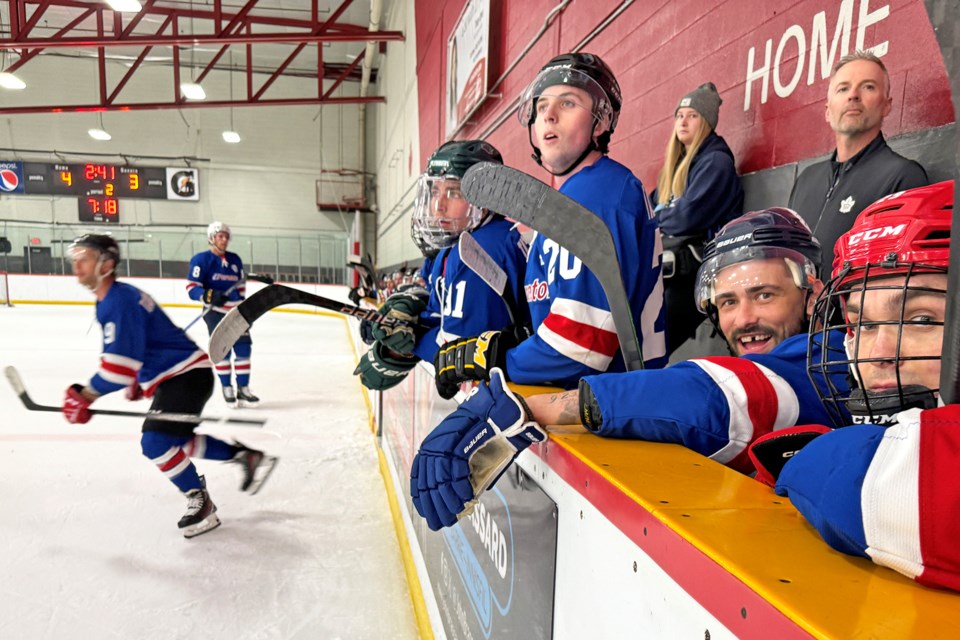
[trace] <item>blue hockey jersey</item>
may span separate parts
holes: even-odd
[[[477,335],[485,331],[503,329],[513,324],[529,324],[528,310],[523,297],[523,279],[526,262],[526,245],[513,224],[500,216],[492,216],[477,228],[468,233],[507,275],[506,287],[515,309],[509,309],[503,298],[466,265],[461,258],[459,245],[455,245],[437,258],[440,267],[435,276],[438,295],[432,296],[426,313],[440,317],[440,322],[419,339],[413,352],[424,361],[432,362],[440,346],[447,342],[463,337]]]
[[[101,395],[122,389],[138,381],[146,396],[150,397],[161,382],[195,368],[211,367],[207,354],[188,338],[182,329],[173,324],[161,308],[149,295],[126,283],[114,282],[103,299],[96,303],[96,316],[103,329],[103,350],[99,369],[88,385]]]
[[[530,247],[525,280],[525,297],[529,304],[534,335],[507,353],[507,375],[511,381],[524,384],[553,384],[568,388],[574,387],[582,376],[605,372],[625,371],[625,367],[607,299],[597,279],[575,256],[552,240],[537,234]],[[593,165],[582,169],[564,183],[559,190],[602,218],[611,232],[621,264],[621,273],[634,318],[646,368],[659,369],[667,364],[664,334],[663,283],[661,275],[662,247],[658,229],[640,182],[626,167],[604,156]]]
[[[807,374],[807,334],[800,334],[783,341],[767,354],[702,358],[681,362],[659,371],[637,371],[614,375],[589,376],[584,379],[599,406],[601,419],[597,432],[600,436],[680,444],[743,472],[754,471],[746,450],[755,439],[771,431],[804,424],[830,424],[830,418]],[[846,372],[831,375],[831,381],[841,395],[849,391]],[[830,349],[843,351],[843,331],[831,331],[828,338]],[[813,355],[816,362],[820,357],[820,349],[815,345]],[[827,388],[820,378],[817,383],[825,393]]]
[[[191,299],[201,301],[205,289],[211,289],[219,291],[229,291],[227,303],[222,306],[214,306],[213,310],[224,314],[241,302],[245,297],[246,281],[241,258],[236,254],[228,251],[223,257],[217,255],[211,250],[196,254],[191,260],[189,269],[187,291]]]

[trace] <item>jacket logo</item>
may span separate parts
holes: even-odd
[[[855,201],[852,196],[848,196],[847,198],[841,201],[839,209],[839,213],[849,213],[852,209],[855,204]]]

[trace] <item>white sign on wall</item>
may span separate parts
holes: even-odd
[[[469,0],[463,10],[449,37],[447,46],[446,111],[447,134],[451,135],[476,105],[480,103],[487,92],[488,82],[490,18],[490,0]]]

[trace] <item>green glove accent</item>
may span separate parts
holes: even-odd
[[[395,352],[406,355],[412,354],[416,341],[414,328],[418,323],[420,314],[426,310],[430,294],[426,289],[419,287],[410,287],[390,296],[377,311],[383,316],[396,318],[409,324],[407,326],[391,327],[385,327],[376,323],[372,323],[371,332],[374,339],[380,342],[387,348]]]
[[[383,391],[399,384],[416,364],[418,359],[414,357],[410,358],[391,351],[378,341],[361,358],[353,374],[360,375],[362,384],[369,389]]]

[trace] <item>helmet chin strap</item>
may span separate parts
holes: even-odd
[[[115,273],[115,262],[114,264],[114,268],[110,269],[107,273],[102,273],[102,265],[104,264],[106,257],[104,253],[101,253],[98,257],[96,265],[96,271],[97,275],[95,285],[87,287],[92,291],[97,291],[101,286],[104,278]]]

